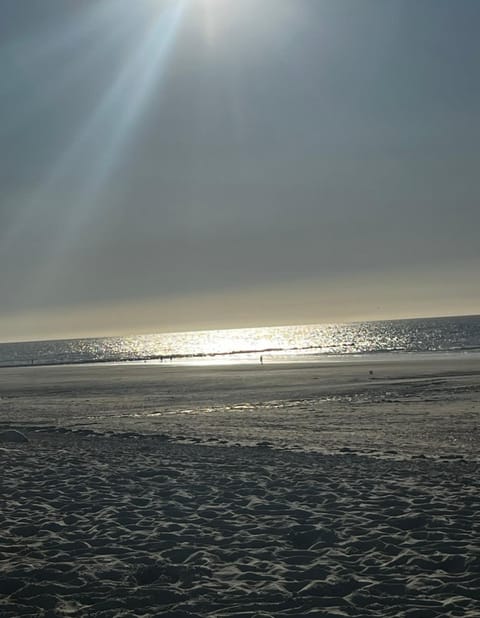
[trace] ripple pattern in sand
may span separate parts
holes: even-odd
[[[327,616],[427,618],[480,616],[480,565],[479,526],[480,502],[478,467],[474,462],[418,460],[402,461],[379,460],[353,455],[322,456],[273,451],[267,448],[232,448],[177,445],[152,438],[88,437],[78,439],[69,434],[33,435],[30,445],[1,449],[2,493],[0,556],[0,614],[6,618],[21,616],[57,617],[167,616],[173,618],[240,616]]]

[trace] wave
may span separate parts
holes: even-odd
[[[283,357],[290,360],[321,359],[332,357],[346,357],[409,353],[476,353],[480,351],[480,316],[373,322],[349,324],[276,327],[146,335],[134,337],[120,337],[0,344],[0,367],[140,362],[199,361],[206,359],[224,359],[229,362],[253,361],[256,357],[265,355],[280,362]]]
[[[309,359],[344,357],[371,357],[386,354],[432,354],[465,353],[480,353],[480,346],[456,346],[449,348],[420,349],[401,347],[394,348],[388,347],[369,350],[326,350],[318,346],[298,346],[284,348],[276,347],[232,350],[228,352],[203,352],[186,354],[116,355],[95,358],[91,357],[78,358],[73,356],[68,358],[46,359],[0,359],[0,368],[5,368],[41,366],[58,366],[104,364],[115,364],[149,362],[177,362],[193,360],[219,359],[224,358],[230,360],[241,357],[247,360],[255,360],[258,356],[271,355],[270,360],[283,360],[287,357],[289,361]]]

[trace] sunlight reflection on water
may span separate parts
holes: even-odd
[[[104,362],[136,361],[141,362],[167,362],[171,361],[193,364],[199,363],[258,362],[261,356],[267,362],[349,357],[368,354],[452,352],[469,353],[480,351],[480,315],[459,317],[367,322],[343,324],[284,326],[217,330],[73,340],[0,344],[0,365],[21,364]]]

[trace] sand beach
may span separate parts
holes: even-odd
[[[5,433],[0,444],[1,480],[0,615],[7,617],[115,616],[222,617],[340,616],[363,617],[477,617],[480,613],[480,479],[479,471],[480,367],[476,359],[417,357],[413,360],[269,365],[190,366],[128,365],[17,368],[0,370],[0,431],[20,431],[29,441],[14,441]]]
[[[479,202],[480,120],[480,0],[2,0],[0,7],[1,77],[0,264],[0,618],[480,618],[480,213]]]

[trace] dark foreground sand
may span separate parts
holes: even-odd
[[[330,399],[298,369],[277,375],[279,394],[268,426],[258,425],[259,439],[272,434],[271,446],[187,444],[177,436],[101,433],[104,423],[78,429],[83,414],[103,402],[108,411],[115,400],[127,410],[140,392],[152,396],[150,368],[143,379],[124,370],[123,386],[98,378],[94,386],[86,373],[82,377],[48,373],[48,379],[40,380],[41,373],[3,373],[0,382],[1,426],[21,428],[30,440],[24,444],[5,441],[0,444],[1,487],[0,522],[0,617],[118,616],[207,617],[238,616],[328,616],[421,618],[480,617],[480,465],[473,445],[478,442],[478,375],[473,371],[450,374],[443,367],[442,380],[428,373],[418,397],[418,371],[395,397],[394,409],[381,392],[391,392],[397,374],[383,385],[349,378],[335,392],[345,392],[348,399]],[[292,418],[299,395],[322,414],[310,414],[304,432],[324,424],[339,432],[332,454],[294,451],[278,447],[274,419],[286,423],[282,401]],[[274,373],[267,373],[262,386],[229,396],[254,402],[249,409],[260,417],[275,382]],[[361,425],[361,441],[341,429],[349,404]],[[374,433],[373,428],[382,415],[393,415],[395,409],[402,421],[388,433]],[[239,416],[223,413],[221,427],[237,427],[247,412],[241,406]],[[375,451],[356,448],[368,444],[368,435],[375,434]],[[463,426],[452,446],[444,436]],[[35,409],[45,411],[44,422],[34,425]],[[226,386],[224,395],[211,395],[228,408]],[[421,449],[422,438],[413,439],[421,426],[426,447]],[[59,403],[69,406],[59,421]],[[185,382],[175,373],[178,393]],[[391,437],[396,436],[397,448],[389,452]],[[218,374],[220,384],[234,378]],[[206,423],[212,423],[216,413],[210,410]],[[46,422],[54,409],[56,424]],[[359,404],[353,395],[354,386],[361,395]],[[432,430],[440,423],[443,428],[439,435]],[[76,423],[67,423],[70,409]],[[184,415],[184,431],[191,417]],[[403,430],[411,417],[411,430]],[[405,438],[405,450],[397,441]],[[443,413],[431,416],[440,407]]]
[[[478,617],[480,613],[480,480],[478,464],[462,460],[440,461],[425,459],[396,461],[345,454],[331,456],[282,452],[256,448],[224,448],[173,444],[154,438],[128,438],[76,437],[69,433],[36,433],[28,445],[13,446],[1,452],[2,474],[0,614],[5,617],[25,616],[281,616]]]

